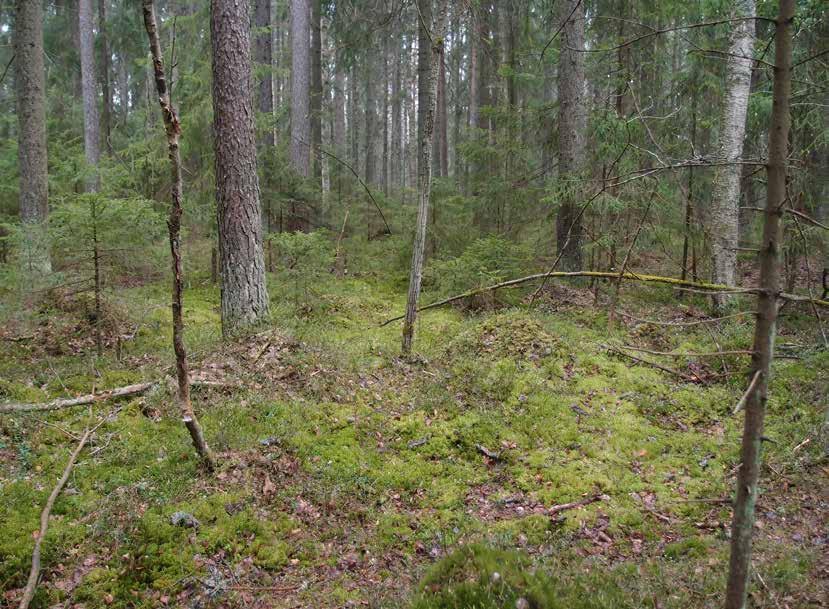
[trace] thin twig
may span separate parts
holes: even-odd
[[[748,387],[734,408],[733,413],[735,415],[742,409],[749,398],[753,393],[759,381],[762,376],[762,370],[757,370],[754,374],[752,379]]]

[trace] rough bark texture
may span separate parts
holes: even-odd
[[[178,116],[171,102],[165,74],[157,27],[153,0],[143,0],[143,11],[144,21],[150,44],[156,88],[166,133],[171,170],[171,205],[168,224],[172,272],[172,298],[173,344],[176,357],[176,366],[178,386],[178,403],[184,424],[190,434],[195,449],[207,467],[212,470],[215,466],[215,459],[204,438],[201,428],[193,411],[190,394],[190,383],[187,353],[183,337],[184,330],[182,298],[183,285],[180,234],[182,212],[183,186],[181,162],[179,148],[179,139],[181,132]]]
[[[310,53],[310,11],[309,0],[292,0],[291,5],[291,31],[292,53],[291,88],[291,133],[290,156],[293,167],[302,177],[311,177],[310,153],[311,137],[310,106],[310,80],[311,76]]]
[[[558,75],[559,91],[559,131],[558,138],[559,160],[559,174],[562,184],[562,195],[560,211],[556,220],[557,253],[562,254],[561,263],[565,270],[581,269],[582,229],[578,206],[579,198],[579,185],[585,162],[585,144],[587,117],[586,106],[584,53],[577,51],[584,48],[585,41],[584,28],[584,4],[579,0],[562,0],[559,4],[559,24],[564,24],[560,35],[561,45]]]
[[[416,232],[412,259],[402,342],[402,353],[408,356],[411,352],[419,296],[421,287],[429,208],[431,181],[431,157],[436,108],[436,88],[439,64],[444,51],[444,38],[447,13],[447,0],[442,0],[439,5],[431,37],[426,29],[432,20],[421,19],[419,26],[419,42],[422,46],[419,51],[418,96],[422,105],[418,112],[423,121],[419,126],[418,159],[418,210],[416,224]],[[425,9],[431,14],[431,0],[417,0],[422,17]],[[423,61],[424,55],[428,61]]]
[[[18,126],[19,192],[20,218],[22,223],[25,251],[22,260],[24,276],[43,275],[51,271],[47,237],[48,199],[47,152],[45,107],[45,83],[43,37],[43,17],[41,3],[27,0],[17,0],[14,35],[14,52],[16,103]]]
[[[418,181],[424,173],[420,163],[424,157],[424,152],[421,148],[424,144],[424,132],[429,114],[436,95],[432,90],[432,85],[436,82],[437,76],[430,84],[429,80],[432,62],[431,53],[431,42],[429,30],[432,24],[432,0],[417,0],[416,7],[418,14],[418,42],[417,65],[418,76],[417,97],[417,157],[418,165],[417,169]],[[432,136],[429,140],[430,151],[427,158],[432,162],[431,157]],[[431,171],[427,174],[431,179]]]
[[[480,65],[479,56],[480,34],[480,28],[474,11],[470,11],[469,22],[469,75],[468,126],[477,129],[480,121],[479,112],[480,86]]]
[[[792,24],[795,10],[795,0],[781,0],[776,27],[772,120],[769,138],[769,154],[767,168],[768,185],[763,234],[760,253],[760,274],[759,281],[761,292],[758,296],[751,377],[759,372],[760,378],[753,392],[748,392],[745,404],[745,414],[741,453],[741,466],[739,471],[731,534],[731,551],[725,609],[745,609],[750,574],[752,537],[761,463],[761,448],[771,365],[773,357],[778,307],[777,299],[781,281],[782,210],[786,197],[786,164],[790,123],[789,100],[791,89]]]
[[[100,157],[100,133],[95,70],[92,0],[78,0],[78,15],[80,38],[80,55],[84,124],[84,147],[86,160],[93,172],[87,181],[87,191],[94,192],[98,190],[98,182],[97,169]]]
[[[322,63],[321,9],[321,0],[311,0],[311,25],[310,29],[311,37],[311,70],[310,103],[311,141],[312,147],[311,154],[313,161],[313,173],[316,183],[320,186],[322,177],[322,160],[320,151],[322,147],[322,100],[323,96]]]
[[[254,13],[254,23],[256,30],[254,41],[254,60],[257,64],[258,78],[256,85],[256,102],[258,111],[269,117],[269,124],[272,118],[274,110],[274,96],[272,62],[273,58],[271,23],[271,0],[255,0]],[[275,143],[275,137],[274,128],[267,128],[262,135],[262,142],[265,146],[272,147]]]
[[[247,4],[231,0],[211,0],[211,27],[215,162],[217,209],[221,274],[221,310],[223,333],[228,336],[268,319],[269,309],[265,273],[254,126],[254,114],[251,91],[250,20]]]
[[[403,134],[402,129],[403,122],[402,107],[402,60],[403,52],[395,54],[391,94],[391,146],[390,175],[389,180],[394,189],[402,189],[402,183],[404,158],[402,151]],[[398,27],[396,33],[399,38],[401,33]]]
[[[446,71],[445,53],[440,58],[437,87],[437,112],[438,134],[437,138],[438,146],[438,169],[440,177],[448,177],[448,129]]]
[[[110,91],[110,54],[108,41],[106,24],[107,18],[107,0],[98,0],[98,21],[99,27],[98,31],[99,39],[100,63],[100,75],[102,94],[102,107],[101,120],[103,131],[104,145],[108,153],[112,155],[111,136],[112,98]]]
[[[754,27],[751,20],[745,19],[733,24],[726,71],[725,93],[723,98],[720,123],[718,161],[735,164],[718,166],[714,177],[710,216],[709,236],[712,253],[712,282],[733,284],[735,279],[736,261],[739,233],[739,209],[741,166],[735,163],[742,157],[751,80]],[[734,17],[749,17],[754,15],[755,9],[754,0],[741,0],[735,3]],[[727,295],[718,295],[714,297],[715,305],[720,306],[726,303]]]

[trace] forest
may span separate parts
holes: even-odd
[[[187,608],[564,609],[817,609],[829,596],[829,4],[817,0],[7,0],[0,3],[0,606],[20,609]]]

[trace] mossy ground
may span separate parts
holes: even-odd
[[[731,495],[737,461],[741,417],[730,414],[745,381],[742,374],[691,384],[608,352],[607,343],[692,352],[746,348],[751,339],[751,319],[709,326],[667,327],[633,323],[609,332],[602,308],[544,305],[467,316],[448,308],[422,314],[417,331],[417,362],[399,360],[399,326],[377,324],[403,308],[403,290],[368,277],[318,282],[300,304],[280,276],[272,276],[273,328],[228,346],[220,342],[217,288],[195,281],[185,295],[187,337],[196,373],[230,381],[225,388],[196,388],[193,400],[210,442],[220,454],[221,468],[214,477],[202,472],[164,389],[126,402],[96,434],[57,502],[44,548],[43,577],[34,606],[134,607],[189,606],[196,598],[214,607],[511,607],[523,597],[531,607],[719,607],[727,563],[729,506],[718,501]],[[753,606],[805,606],[825,595],[826,466],[821,431],[825,414],[829,353],[814,348],[809,322],[792,315],[782,327],[794,356],[775,362],[757,533]],[[4,343],[0,364],[0,400],[36,401],[164,376],[171,363],[166,285],[160,284],[121,290],[122,316],[136,336],[123,344],[119,361],[109,347],[105,358],[95,358],[75,313],[50,308],[41,314],[50,338]],[[0,587],[11,606],[25,580],[40,509],[76,441],[71,437],[114,406],[100,403],[93,408],[0,418]],[[699,376],[742,371],[745,361],[729,357],[662,361]],[[690,304],[668,304],[668,290],[646,288],[647,310],[689,317],[700,313]],[[595,495],[601,499],[551,520],[543,509]],[[169,516],[178,510],[193,514],[201,524],[193,529],[172,526]]]

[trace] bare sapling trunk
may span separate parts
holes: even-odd
[[[447,1],[443,0],[438,7],[434,28],[430,35],[428,31],[428,23],[420,19],[420,44],[431,42],[431,59],[427,70],[423,62],[419,67],[418,91],[425,91],[426,95],[419,93],[420,100],[427,103],[419,112],[423,127],[420,130],[418,173],[418,207],[415,236],[402,341],[402,351],[404,355],[410,355],[417,312],[417,306],[421,288],[429,208],[432,172],[431,159],[436,109],[436,88],[439,65],[443,54],[445,27],[447,15]],[[420,0],[418,4],[419,8],[432,0]],[[422,48],[420,53],[426,52]]]
[[[176,357],[176,364],[178,387],[178,402],[183,422],[191,437],[194,447],[206,466],[212,471],[215,467],[215,459],[205,439],[201,428],[192,408],[187,353],[183,338],[184,325],[182,311],[182,261],[180,241],[180,229],[182,213],[182,172],[179,148],[180,126],[177,114],[171,103],[164,71],[163,60],[158,33],[153,0],[143,0],[144,23],[148,35],[153,63],[154,77],[166,133],[172,180],[170,213],[168,221],[169,238],[172,266],[172,298],[173,344]]]
[[[36,285],[38,281],[32,281],[51,273],[47,231],[48,203],[47,147],[46,136],[44,51],[43,46],[43,15],[41,3],[24,0],[17,0],[13,37],[16,99],[16,113],[18,121],[18,152],[20,179],[19,200],[23,239],[22,271],[28,285]]]
[[[755,0],[740,0],[734,3],[735,18],[746,18],[734,22],[726,71],[726,84],[721,113],[718,158],[724,164],[718,165],[714,177],[710,217],[709,235],[712,253],[712,282],[733,285],[735,281],[737,251],[739,235],[739,205],[742,168],[739,163],[743,153],[748,102],[751,84],[754,25],[751,19],[755,12]],[[717,295],[712,297],[715,307],[719,308],[726,304],[728,295]]]
[[[752,391],[748,391],[745,400],[745,417],[737,489],[731,533],[731,551],[725,609],[745,609],[750,575],[752,537],[761,463],[761,448],[771,365],[773,357],[781,277],[782,224],[781,218],[786,197],[786,164],[790,123],[789,102],[791,86],[792,25],[795,9],[795,0],[781,0],[776,24],[773,99],[767,170],[768,181],[763,236],[759,255],[760,269],[758,303],[754,339],[751,378],[760,375]]]

